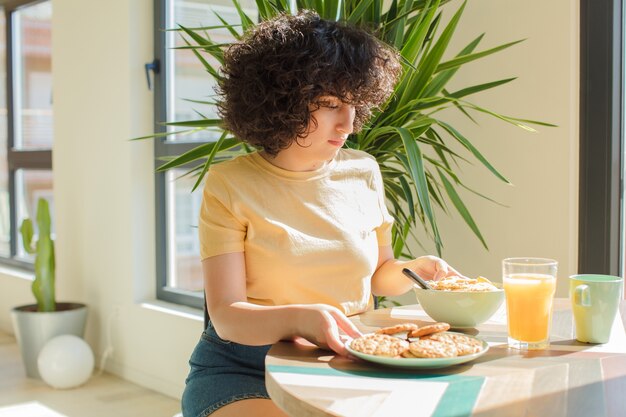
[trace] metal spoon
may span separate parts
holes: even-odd
[[[402,273],[408,277],[424,289],[428,290],[432,289],[428,283],[413,271],[407,268],[403,268]]]

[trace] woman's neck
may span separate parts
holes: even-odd
[[[284,151],[279,152],[276,156],[273,156],[264,151],[260,151],[259,154],[266,160],[273,165],[288,171],[299,172],[315,171],[323,167],[329,163],[329,161],[304,161]]]

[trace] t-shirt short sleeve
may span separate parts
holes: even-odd
[[[377,239],[378,241],[378,246],[388,246],[392,244],[392,228],[394,221],[387,208],[383,181],[379,166],[376,164],[373,175],[373,185],[378,195],[378,201],[382,216],[382,224],[376,228]]]
[[[243,252],[246,233],[246,225],[234,215],[231,209],[232,205],[229,193],[219,176],[210,170],[205,180],[202,203],[200,210],[198,226],[201,259],[203,260],[210,257],[226,253]]]

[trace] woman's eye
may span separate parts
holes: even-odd
[[[336,109],[340,106],[332,102],[327,101],[323,101],[318,103],[320,107],[332,109]]]

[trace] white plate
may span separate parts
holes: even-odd
[[[351,340],[345,343],[346,349],[353,355],[364,360],[388,366],[407,368],[421,368],[425,369],[442,368],[468,362],[480,357],[488,351],[489,345],[483,340],[468,335],[464,335],[470,338],[478,340],[482,343],[482,350],[474,354],[445,358],[394,358],[367,354],[356,351],[350,347]],[[456,333],[454,332],[446,332],[449,333]]]

